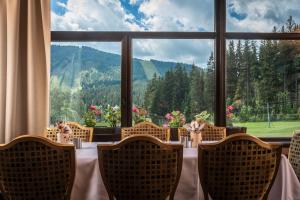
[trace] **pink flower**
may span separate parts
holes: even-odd
[[[184,116],[181,120],[183,124],[186,122],[186,118]]]
[[[230,111],[234,109],[235,108],[231,105],[226,108]]]
[[[92,105],[88,108],[91,110],[96,110],[97,109],[96,105]]]
[[[169,113],[168,112],[165,116],[166,119],[171,120],[173,118],[171,114]]]
[[[136,106],[133,106],[132,108],[132,112],[137,113],[138,110]]]

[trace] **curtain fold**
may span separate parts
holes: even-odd
[[[37,135],[41,135],[48,123],[49,111],[49,92],[50,70],[50,0],[1,0],[0,3],[0,143],[8,142],[20,135],[26,134]]]

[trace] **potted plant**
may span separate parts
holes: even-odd
[[[171,136],[171,140],[179,140],[178,135],[178,128],[183,127],[183,126],[186,122],[186,118],[183,113],[182,113],[179,111],[172,111],[171,113],[167,113],[165,116],[165,117],[167,121],[168,122],[163,125],[164,127],[168,127],[170,128]]]
[[[152,119],[148,118],[148,111],[144,108],[140,106],[137,106],[133,105],[132,110],[133,115],[132,113],[132,115],[134,124],[136,124],[142,122],[147,121],[151,122],[151,120]]]
[[[97,121],[97,120],[101,115],[102,114],[100,108],[98,106],[94,105],[90,105],[87,111],[83,116],[84,122],[87,127],[94,127],[96,125]]]
[[[110,126],[111,127],[117,127],[118,124],[119,126],[121,119],[121,114],[120,107],[116,105],[116,106],[113,107],[111,106],[109,104],[105,110],[104,117],[103,115],[105,122],[107,122]]]

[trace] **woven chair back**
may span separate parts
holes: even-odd
[[[66,122],[66,126],[67,125],[71,128],[72,132],[72,134],[70,140],[71,140],[74,138],[81,138],[83,142],[92,142],[93,136],[93,128],[89,127],[81,126],[79,123],[75,122]],[[55,142],[57,141],[57,133],[61,132],[60,131],[59,129],[55,127],[56,128],[46,128],[45,133],[45,137]]]
[[[75,122],[66,122],[67,125],[71,128],[72,132],[72,138],[81,138],[83,142],[92,142],[93,134],[93,128],[89,127],[81,126],[79,123]]]
[[[183,136],[188,136],[188,130],[187,129],[183,127],[179,127],[178,130],[178,140],[180,140],[180,137]]]
[[[135,200],[147,199],[148,200],[165,200],[168,196],[170,200],[174,199],[174,194],[177,187],[181,172],[182,166],[183,146],[179,144],[167,144],[163,143],[155,137],[146,135],[136,135],[127,138],[115,145],[98,145],[99,167],[100,167],[101,175],[110,199]]]
[[[47,128],[46,127],[45,132],[44,134],[46,138],[52,141],[57,142],[57,135],[60,131],[58,128],[54,127],[55,128]]]
[[[200,144],[198,151],[199,155],[198,156],[199,164],[198,162],[200,180],[204,193],[205,199],[208,200],[208,194],[215,200],[226,199],[230,200],[235,199],[239,199],[256,200],[267,199],[268,194],[276,176],[280,162],[281,156],[281,146],[268,144],[263,142],[257,138],[244,134],[237,134],[228,137],[220,142],[212,144]]]
[[[145,134],[153,136],[163,141],[169,141],[170,139],[170,129],[157,126],[156,124],[149,122],[141,122],[132,127],[127,128],[123,128],[121,129],[121,133],[122,139],[123,139],[129,136],[136,135]]]
[[[210,124],[206,121],[202,120],[197,120],[200,124],[205,123],[205,125],[203,129],[201,131],[202,140],[205,141],[218,141],[224,139],[226,136],[226,127],[218,127]]]
[[[47,139],[40,137],[26,136],[22,136],[5,145],[0,145],[0,190],[4,196],[4,199],[55,199],[59,200],[66,199],[70,199],[71,190],[73,185],[75,170],[75,150],[73,145],[61,145],[54,143]]]
[[[295,133],[293,136],[290,144],[289,153],[288,157],[291,164],[300,182],[300,133]]]

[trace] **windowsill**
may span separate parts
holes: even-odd
[[[120,133],[121,127],[94,127],[94,135],[97,137],[101,138],[102,141],[106,139],[112,139],[116,140],[120,138]],[[269,143],[279,143],[283,145],[283,147],[289,147],[290,141],[291,141],[291,137],[258,137],[262,140]]]

